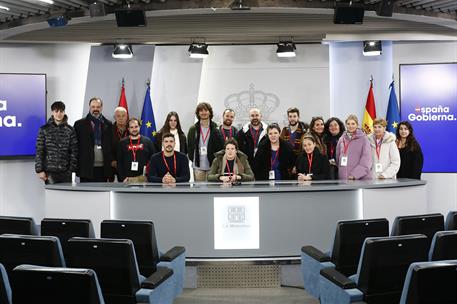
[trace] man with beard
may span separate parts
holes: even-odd
[[[223,113],[223,122],[220,128],[221,133],[224,139],[224,141],[231,138],[235,138],[236,140],[236,136],[238,131],[235,127],[232,126],[235,116],[235,114],[234,110],[230,109],[225,109]]]
[[[172,184],[182,182],[188,182],[190,178],[189,161],[185,154],[174,150],[175,146],[175,138],[173,134],[168,132],[163,135],[162,142],[163,151],[152,155],[150,162],[148,181],[155,183]]]
[[[102,115],[103,101],[97,97],[92,97],[89,102],[89,112],[86,117],[75,122],[74,127],[78,141],[78,170],[77,174],[80,178],[80,182],[106,182],[112,175],[111,161],[112,159],[112,123]]]
[[[144,176],[144,169],[152,155],[157,152],[154,144],[148,137],[140,135],[140,121],[136,118],[131,118],[128,122],[128,129],[130,136],[123,138],[119,143],[117,148],[118,162],[118,171],[119,181],[128,182],[143,182],[147,180]]]
[[[117,147],[121,139],[122,139],[128,136],[128,132],[127,123],[128,117],[127,110],[123,107],[117,107],[114,111],[114,117],[115,121],[113,125],[112,154],[112,160],[111,165],[113,169],[113,181],[114,179],[114,175],[118,175],[117,172]],[[119,175],[118,178],[119,181]]]
[[[294,107],[287,109],[287,113],[289,125],[283,128],[279,137],[289,143],[294,152],[296,157],[301,151],[301,141],[302,137],[307,131],[309,127],[306,123],[299,121],[299,108]]]
[[[39,178],[48,184],[67,182],[71,182],[72,172],[76,172],[77,166],[77,154],[78,145],[75,132],[72,126],[68,125],[67,120],[67,116],[65,113],[65,104],[60,101],[56,101],[51,106],[52,116],[45,125],[40,128],[36,143],[35,170]]]
[[[194,179],[196,181],[206,181],[212,162],[215,158],[214,154],[224,148],[223,147],[224,141],[216,123],[212,122],[213,112],[211,105],[205,102],[201,102],[197,106],[195,113],[198,120],[195,124],[191,126],[188,132],[188,154],[190,159],[193,163]]]
[[[248,156],[248,160],[251,168],[254,168],[254,157],[257,151],[260,142],[266,140],[266,134],[267,124],[261,121],[262,116],[259,109],[254,108],[249,111],[250,123],[244,125],[242,129],[237,133],[238,142],[240,150]]]

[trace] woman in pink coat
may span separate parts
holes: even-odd
[[[372,175],[371,171],[372,165],[372,155],[369,141],[366,135],[358,127],[358,118],[352,114],[346,119],[346,130],[340,138],[337,145],[336,152],[336,159],[338,167],[338,173],[339,179],[348,180],[372,179]]]

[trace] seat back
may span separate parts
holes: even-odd
[[[414,234],[423,234],[427,236],[430,244],[432,240],[434,235],[437,231],[444,231],[444,216],[439,213],[434,214],[417,215],[407,216],[400,216],[396,217],[393,224],[392,229],[391,235],[394,236]]]
[[[36,235],[37,233],[36,225],[33,218],[25,217],[1,216],[0,217],[0,234],[9,234],[32,235]]]
[[[371,304],[386,304],[399,302],[403,285],[409,265],[414,262],[427,261],[428,249],[428,241],[426,235],[408,235],[404,236],[373,238],[367,238],[363,246],[361,257],[357,274],[357,286],[363,292],[365,301]]]
[[[456,290],[457,284],[457,260],[449,260],[446,261],[414,263],[410,265],[405,282],[400,302],[400,304],[428,304],[432,303],[441,304],[453,304],[457,303],[457,294]]]
[[[98,239],[72,238],[68,241],[67,262],[69,267],[93,269],[97,274],[103,294],[104,298],[107,303],[114,304],[122,303],[126,304],[135,303],[135,294],[140,287],[140,279],[133,244],[130,240],[110,239]]]
[[[450,260],[457,260],[457,230],[452,231],[440,231],[436,233],[434,237],[430,248],[429,255],[429,261]]]
[[[30,265],[20,265],[13,270],[12,275],[13,300],[15,304],[37,303],[56,304],[66,303],[67,304],[104,304],[103,298],[98,281],[96,273],[92,270],[88,269],[66,268],[53,268]]]
[[[457,211],[450,211],[447,216],[446,218],[446,222],[445,229],[448,230],[457,230]]]
[[[46,218],[41,221],[41,235],[46,236],[54,236],[59,238],[65,256],[67,249],[67,241],[72,237],[77,237],[94,238],[95,236],[93,227],[91,221],[88,219],[58,219]]]
[[[101,237],[104,238],[130,239],[134,245],[140,271],[142,275],[147,277],[156,271],[156,266],[159,261],[159,254],[153,221],[136,221],[114,220],[104,220],[101,224]]]
[[[335,237],[331,254],[331,260],[335,265],[338,271],[348,276],[356,273],[361,250],[364,240],[368,237],[380,237],[389,235],[389,227],[388,220],[384,218],[380,219],[353,220],[347,221],[339,221],[336,228]]]
[[[57,267],[65,267],[65,263],[62,252],[61,246],[58,238],[50,236],[40,236],[18,235],[2,234],[4,235],[0,235],[0,261],[4,266],[8,274],[11,275],[12,270],[17,266],[23,264],[30,264],[42,266]]]
[[[12,302],[11,295],[11,289],[8,277],[6,270],[2,264],[0,264],[0,303],[9,304],[13,303]]]

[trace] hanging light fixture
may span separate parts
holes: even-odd
[[[118,59],[129,59],[133,57],[133,53],[131,45],[125,44],[116,44],[114,47],[112,54],[112,57]]]
[[[296,56],[295,49],[296,51],[296,47],[294,43],[290,41],[286,42],[279,42],[277,45],[277,49],[276,53],[278,57],[285,58],[295,57]]]
[[[192,43],[188,49],[189,55],[192,58],[206,58],[209,54],[208,49],[208,45],[205,43]]]
[[[382,45],[381,41],[364,41],[363,44],[363,55],[366,56],[378,56],[382,54]]]

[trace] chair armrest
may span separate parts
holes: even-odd
[[[180,255],[185,252],[185,247],[179,246],[175,246],[169,250],[164,254],[160,256],[160,261],[170,262]]]
[[[157,288],[160,284],[173,275],[173,270],[166,267],[157,267],[157,270],[149,277],[144,280],[141,284],[141,288],[146,289],[153,289]]]
[[[329,262],[331,261],[330,257],[318,249],[312,246],[303,246],[301,249],[301,251],[314,259],[320,262]]]
[[[357,287],[356,283],[348,278],[344,275],[333,268],[325,268],[320,271],[321,275],[339,287],[343,289],[348,289],[357,288]]]

